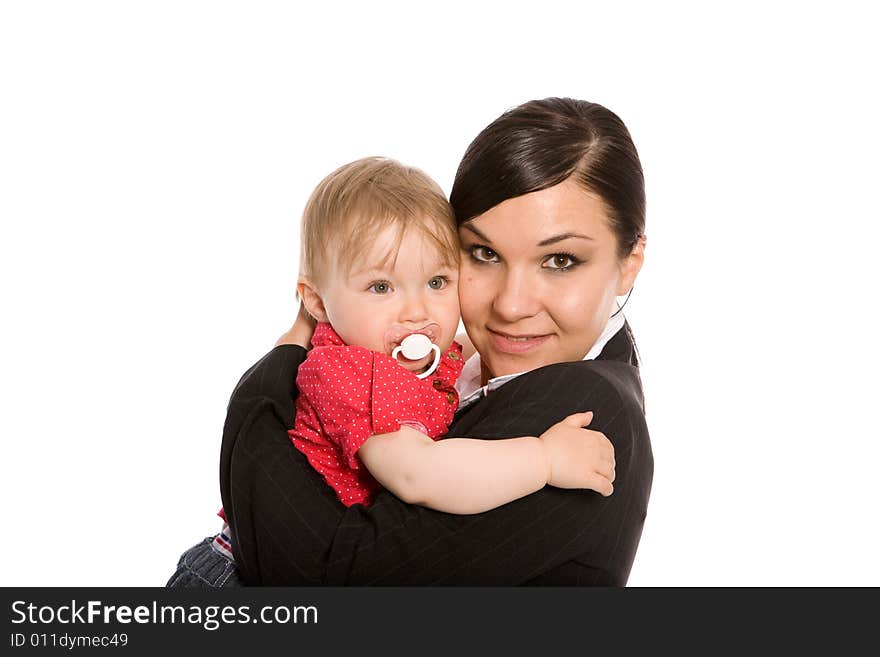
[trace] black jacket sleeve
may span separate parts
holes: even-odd
[[[224,511],[232,533],[233,548],[243,580],[249,585],[319,585],[323,581],[327,553],[344,509],[332,491],[293,446],[286,430],[294,425],[297,369],[306,357],[307,351],[300,346],[284,345],[275,348],[246,372],[234,390],[228,407],[221,450],[220,471],[221,495]]]
[[[276,349],[244,376],[232,399],[224,437],[221,479],[224,506],[232,526],[234,547],[245,581],[252,584],[379,584],[388,585],[625,584],[639,540],[650,493],[653,464],[636,369],[624,363],[604,361],[556,364],[521,375],[462,413],[450,429],[450,435],[489,439],[538,434],[570,413],[594,410],[593,428],[603,431],[615,444],[617,468],[614,494],[607,499],[594,492],[548,488],[483,514],[460,516],[405,504],[385,490],[368,509],[359,505],[345,509],[290,441],[286,432],[293,420],[292,383],[278,385],[278,380],[294,381],[295,369],[305,356]]]

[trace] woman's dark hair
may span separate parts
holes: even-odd
[[[508,199],[554,186],[573,176],[582,187],[601,198],[609,215],[610,227],[616,236],[620,258],[628,254],[645,230],[645,202],[644,179],[639,157],[628,130],[618,116],[599,104],[567,98],[549,98],[528,102],[507,111],[485,128],[470,144],[457,171],[450,198],[458,224],[464,223]]]

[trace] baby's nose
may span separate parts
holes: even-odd
[[[400,320],[403,322],[409,322],[416,323],[426,321],[429,317],[429,305],[423,295],[410,295],[405,300],[400,313]]]

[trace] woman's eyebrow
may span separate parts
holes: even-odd
[[[470,231],[474,234],[481,240],[488,243],[491,243],[491,239],[475,227],[468,223],[464,223],[461,227]]]
[[[570,232],[554,236],[543,240],[538,243],[538,246],[545,246],[557,243],[558,242],[573,238],[577,238],[589,240],[595,240],[591,236],[584,235]]]
[[[564,233],[541,240],[537,245],[541,247],[553,244],[569,239],[576,238],[594,241],[594,238],[586,235],[570,232]],[[491,239],[475,227],[467,223],[461,225],[462,227],[470,231],[480,239],[485,242],[491,244]]]

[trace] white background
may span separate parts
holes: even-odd
[[[228,395],[244,370],[267,351],[293,318],[299,215],[310,190],[330,169],[358,157],[382,153],[422,167],[449,192],[457,163],[471,139],[503,110],[529,99],[561,94],[601,102],[624,118],[641,154],[648,187],[648,258],[626,312],[639,340],[656,469],[650,509],[630,585],[880,585],[878,514],[877,346],[878,126],[876,25],[860,3],[732,3],[727,10],[680,3],[652,6],[546,1],[538,3],[330,3],[318,9],[291,2],[4,2],[0,7],[0,147],[2,426],[2,585],[163,585],[183,550],[217,528],[219,443]]]

